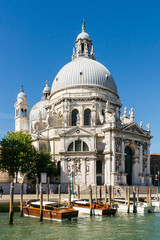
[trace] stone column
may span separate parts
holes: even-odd
[[[59,182],[64,183],[69,183],[69,179],[67,175],[67,160],[64,158],[62,158],[61,161],[61,178],[60,176],[61,181]]]
[[[143,170],[143,146],[141,142],[140,144],[140,155],[139,162],[140,160],[139,165],[139,173],[141,174],[140,179],[140,185],[144,185],[144,181]]]
[[[110,155],[105,155],[105,167],[104,171],[105,179],[105,184],[109,186],[110,184],[111,186],[111,168]]]
[[[82,105],[79,110],[80,120],[80,126],[83,126],[84,124],[84,109],[83,105]]]
[[[139,158],[140,162],[140,167],[139,172],[142,173],[143,171],[143,147],[141,142],[140,144],[140,160]]]
[[[125,172],[125,153],[124,140],[122,140],[121,145],[121,164],[122,172]]]
[[[150,174],[150,144],[148,144],[147,147],[147,173]]]
[[[93,157],[90,161],[90,184],[95,185],[96,185],[96,158]]]
[[[82,184],[86,184],[86,159],[82,159],[81,173],[82,175]]]
[[[115,150],[116,152],[115,143],[115,133],[113,133],[112,136],[112,170],[111,168],[112,174],[111,181],[111,185],[114,185],[115,179],[114,181],[115,167]]]

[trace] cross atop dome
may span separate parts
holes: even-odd
[[[85,26],[85,21],[83,21],[82,26],[82,31],[77,37],[76,42],[75,40],[75,44],[76,50],[74,47],[73,49],[72,60],[73,60],[79,57],[84,57],[89,58],[95,60],[95,55],[93,51],[92,41],[91,40],[89,36],[85,31],[86,25]]]

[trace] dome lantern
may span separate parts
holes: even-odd
[[[50,94],[50,89],[47,79],[45,83],[46,83],[45,89],[44,87],[43,92],[43,97],[41,98],[45,99],[49,99],[48,98]]]
[[[85,31],[85,23],[83,20],[82,28],[82,32],[78,35],[76,40],[75,42],[76,52],[73,48],[73,52],[72,59],[73,60],[79,57],[84,57],[88,58],[93,59],[95,60],[95,56],[93,51],[92,42],[89,36]]]

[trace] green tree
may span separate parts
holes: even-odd
[[[2,146],[1,150],[0,165],[0,169],[3,171],[7,171],[12,178],[16,177],[16,182],[17,180],[18,172],[22,173],[23,174],[29,171],[30,167],[30,162],[32,162],[33,157],[36,151],[34,147],[32,145],[32,139],[30,134],[27,134],[21,131],[17,132],[9,131],[11,132],[7,132],[7,135],[0,141],[0,145]]]
[[[57,169],[55,161],[53,161],[52,162],[50,153],[48,153],[43,150],[39,152],[37,151],[35,151],[35,153],[31,163],[30,164],[30,169],[27,174],[27,178],[34,181],[37,176],[40,180],[40,177],[41,173],[47,173],[47,176],[51,177],[54,176],[58,175],[58,167]]]

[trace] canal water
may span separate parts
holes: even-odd
[[[73,221],[58,222],[47,220],[40,222],[39,219],[27,217],[20,217],[20,213],[16,212],[14,215],[14,224],[9,226],[8,221],[8,213],[0,213],[0,239],[5,240],[19,239],[38,240],[44,239],[65,240],[84,240],[93,239],[100,240],[98,239],[117,240],[145,240],[145,239],[149,240],[160,239],[160,213],[148,214],[141,215],[139,214],[118,214],[113,217],[109,217],[93,216],[92,218],[89,216],[80,215],[78,219]]]

